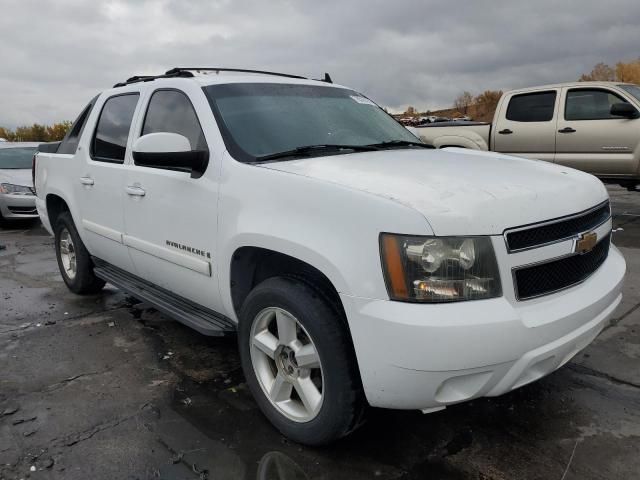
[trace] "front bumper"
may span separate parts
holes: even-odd
[[[446,304],[414,304],[341,295],[348,318],[366,396],[371,405],[384,408],[436,410],[448,405],[479,397],[500,395],[543,377],[563,365],[595,339],[611,317],[622,298],[621,292],[626,266],[621,253],[612,245],[606,262],[584,282],[560,293],[530,302],[518,302],[506,296],[494,299]]]
[[[22,195],[0,194],[0,213],[4,219],[20,219],[37,218],[38,216],[35,203],[36,197],[33,195]]]

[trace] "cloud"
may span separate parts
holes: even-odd
[[[399,110],[410,104],[422,108],[448,107],[461,91],[479,92],[486,89],[504,89],[576,79],[599,61],[613,62],[638,58],[637,40],[640,36],[640,4],[635,0],[614,0],[598,2],[540,0],[534,1],[436,1],[326,0],[322,2],[307,0],[141,0],[96,2],[88,0],[0,0],[0,125],[8,126],[73,119],[91,96],[134,74],[160,73],[173,66],[209,65],[278,70],[315,77],[329,71],[334,80],[363,92],[381,104]]]

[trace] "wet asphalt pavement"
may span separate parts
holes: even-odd
[[[103,479],[369,479],[634,479],[640,477],[640,195],[611,186],[615,226],[625,228],[613,237],[628,261],[625,297],[610,326],[568,365],[544,379],[502,397],[477,400],[428,415],[415,412],[371,410],[366,426],[331,447],[314,450],[288,442],[263,418],[244,385],[234,338],[206,338],[109,287],[100,295],[81,297],[69,293],[58,275],[52,240],[38,224],[22,224],[0,231],[0,243],[8,247],[0,253],[0,479],[26,478]]]

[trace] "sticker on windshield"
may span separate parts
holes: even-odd
[[[367,105],[375,106],[375,104],[370,100],[365,97],[361,96],[350,96],[353,100],[360,104]]]

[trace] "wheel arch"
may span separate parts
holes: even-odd
[[[473,138],[469,137],[470,138],[456,135],[446,135],[436,138],[433,143],[433,146],[437,148],[456,147],[466,148],[476,150],[488,150],[486,143],[480,136],[474,134]]]
[[[346,323],[346,316],[339,294],[339,290],[331,279],[321,269],[306,261],[282,251],[264,247],[244,245],[235,249],[230,259],[228,284],[233,311],[237,317],[243,302],[254,287],[266,279],[277,276],[286,276],[298,278],[314,287],[333,304]]]
[[[54,230],[57,219],[62,212],[66,211],[71,212],[70,208],[68,204],[65,199],[58,195],[53,193],[46,194],[45,203],[48,217],[52,230]]]
[[[229,289],[234,313],[239,321],[239,313],[244,301],[255,286],[268,279],[279,276],[290,277],[300,281],[311,287],[322,298],[328,302],[341,322],[349,344],[349,353],[352,357],[357,386],[360,392],[364,392],[358,358],[349,322],[338,290],[330,278],[318,268],[308,262],[282,252],[272,249],[254,246],[240,246],[234,252],[231,258],[229,281]]]

